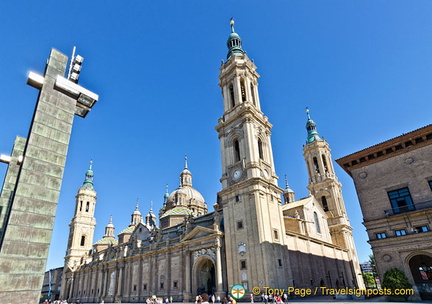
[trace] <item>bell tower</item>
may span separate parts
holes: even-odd
[[[309,183],[307,187],[311,193],[321,204],[324,211],[326,211],[330,221],[329,226],[350,225],[347,216],[341,190],[341,184],[336,177],[330,152],[329,144],[325,140],[321,138],[316,128],[316,123],[312,120],[308,109],[306,109],[307,119],[306,128],[308,133],[306,145],[303,148],[309,179]],[[343,240],[334,240],[339,245],[346,248]]]
[[[333,244],[349,250],[350,258],[352,260],[355,274],[361,273],[352,233],[353,228],[350,226],[350,222],[347,215],[345,205],[342,194],[342,186],[335,173],[329,145],[325,140],[321,138],[316,128],[316,124],[310,117],[309,109],[306,109],[307,117],[306,129],[308,134],[306,144],[303,148],[309,179],[309,183],[307,187],[311,193],[321,205],[328,217],[328,225],[332,239]],[[362,280],[357,280],[356,284],[358,288],[364,288]]]
[[[92,162],[90,162],[90,166],[85,175],[85,179],[83,184],[79,189],[76,198],[76,203],[74,216],[69,224],[70,228],[70,232],[65,260],[66,264],[65,266],[73,270],[76,263],[78,263],[82,257],[89,253],[92,248],[93,242],[94,231],[96,224],[96,220],[94,216],[96,200],[97,199],[93,184],[93,177]]]
[[[281,195],[283,191],[277,184],[278,177],[275,172],[270,136],[272,126],[261,111],[258,90],[258,75],[255,64],[249,59],[242,47],[242,41],[239,35],[234,31],[234,21],[231,19],[231,31],[227,43],[228,49],[227,60],[220,68],[219,85],[222,89],[224,112],[216,127],[220,140],[222,164],[222,190],[218,193],[219,201],[219,207],[223,209],[225,233],[228,237],[225,240],[227,264],[234,266],[227,269],[228,284],[242,283],[249,292],[252,287],[270,283],[274,286],[287,286],[288,279],[291,275],[288,271],[288,258],[284,259],[285,230],[281,207]]]

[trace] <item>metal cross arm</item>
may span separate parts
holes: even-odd
[[[98,95],[67,79],[59,75],[55,79],[54,89],[61,92],[77,101],[77,107],[75,113],[77,115],[84,118],[98,100],[99,96]],[[30,72],[28,79],[27,84],[35,88],[40,90],[42,88],[44,81],[44,77],[34,72]]]

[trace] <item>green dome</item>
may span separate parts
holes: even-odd
[[[82,186],[81,185],[80,190],[94,190],[93,184],[93,180],[94,174],[92,168],[92,161],[90,161],[90,166],[88,170],[87,170],[85,175],[85,179]]]
[[[229,36],[227,40],[227,45],[229,49],[230,45],[229,46],[230,41],[236,39],[241,41],[241,40],[240,36],[237,34],[238,33],[232,32]]]
[[[228,60],[234,55],[242,55],[246,53],[242,49],[242,41],[239,35],[235,32],[234,27],[234,21],[231,19],[230,23],[231,27],[231,33],[228,38],[227,42],[227,46],[229,50],[227,56],[227,60]]]
[[[307,139],[307,143],[311,143],[317,140],[321,140],[320,136],[316,129],[316,124],[311,118],[309,113],[309,109],[307,107],[306,111],[308,120],[307,119],[306,127],[308,134]]]

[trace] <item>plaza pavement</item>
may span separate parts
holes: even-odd
[[[331,296],[315,296],[313,297],[297,298],[289,300],[288,303],[297,303],[301,304],[314,303],[335,302],[341,304],[358,304],[363,303],[372,304],[376,303],[377,304],[381,304],[385,302],[393,304],[421,303],[432,303],[432,301],[424,301],[392,302],[387,302],[384,296],[380,296],[367,299],[357,300],[335,299]],[[241,301],[237,304],[249,304],[249,301]],[[186,304],[183,302],[175,302],[171,304]],[[122,303],[123,304],[137,304],[135,303]],[[261,304],[261,302],[255,302],[255,304]],[[110,304],[106,302],[105,302],[105,304]],[[190,302],[192,304],[195,302]]]

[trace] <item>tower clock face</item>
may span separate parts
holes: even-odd
[[[233,176],[234,180],[238,180],[239,179],[241,175],[241,171],[239,170],[235,170],[233,174]]]

